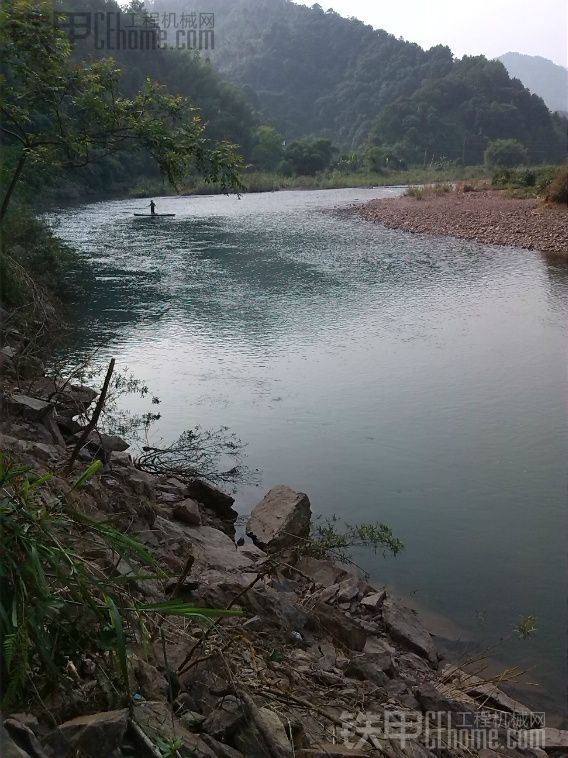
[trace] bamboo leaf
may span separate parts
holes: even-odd
[[[138,606],[139,610],[161,613],[166,615],[193,616],[199,616],[208,618],[212,618],[226,616],[239,616],[243,615],[243,611],[238,609],[233,609],[229,610],[225,609],[207,608],[198,607],[185,603],[173,600],[174,601],[165,601],[158,603],[145,604]]]
[[[115,632],[116,638],[117,653],[121,674],[125,688],[125,692],[129,693],[129,684],[127,660],[126,639],[124,633],[124,629],[121,616],[113,599],[109,596],[105,594],[105,601],[108,607],[112,626]]]

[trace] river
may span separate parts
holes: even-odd
[[[77,248],[81,259],[74,276],[85,285],[72,307],[73,328],[67,354],[77,357],[100,345],[99,361],[112,356],[145,380],[160,399],[162,417],[153,436],[170,440],[196,423],[208,428],[226,425],[247,443],[248,464],[259,471],[260,483],[237,489],[237,508],[245,514],[272,485],[284,483],[308,493],[315,513],[340,516],[351,522],[379,520],[389,524],[406,548],[395,558],[360,551],[356,558],[372,575],[432,611],[451,618],[460,628],[456,650],[470,637],[482,646],[505,640],[494,654],[508,663],[534,668],[528,678],[540,683],[544,703],[560,704],[566,675],[566,510],[568,446],[566,396],[568,267],[531,252],[447,239],[401,234],[335,211],[353,202],[397,193],[395,189],[319,191],[156,199],[158,211],[177,214],[171,219],[135,219],[132,214],[145,203],[139,200],[104,202],[60,211],[55,222],[58,234]],[[536,616],[538,630],[530,640],[520,640],[513,630],[522,617]]]

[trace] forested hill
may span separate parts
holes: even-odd
[[[509,51],[498,59],[505,65],[510,75],[517,78],[532,92],[542,97],[550,110],[563,112],[568,114],[568,69],[540,56],[531,56]]]
[[[346,19],[315,4],[310,8],[284,0],[209,0],[207,8],[215,13],[215,50],[206,52],[216,68],[231,81],[241,86],[259,111],[264,122],[275,125],[287,140],[310,135],[329,138],[345,150],[355,149],[371,136],[373,142],[390,146],[410,164],[443,157],[468,163],[481,163],[488,140],[515,137],[528,147],[531,161],[553,161],[564,157],[565,137],[540,98],[528,92],[519,81],[511,79],[502,63],[479,56],[455,60],[449,48],[440,45],[428,51],[354,19]],[[153,9],[182,12],[187,9],[183,0],[154,0]]]

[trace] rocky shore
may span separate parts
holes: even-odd
[[[0,754],[5,758],[95,758],[193,756],[200,758],[311,758],[361,756],[482,756],[540,757],[568,755],[568,732],[538,728],[529,710],[495,686],[441,659],[434,639],[414,612],[396,601],[384,586],[371,583],[352,566],[309,555],[311,507],[308,496],[281,485],[272,489],[253,510],[245,528],[250,541],[236,545],[234,498],[204,481],[154,477],[136,468],[125,441],[109,434],[90,439],[75,467],[78,472],[104,449],[105,467],[75,495],[75,506],[98,521],[110,518],[128,535],[139,539],[152,553],[169,578],[145,579],[135,563],[112,561],[94,545],[82,544],[82,554],[109,575],[118,573],[148,603],[172,595],[202,608],[242,608],[243,616],[224,618],[209,626],[174,617],[163,621],[161,638],[146,646],[132,642],[128,656],[130,695],[102,693],[92,659],[69,665],[63,685],[38,702],[30,695],[23,710],[3,712],[0,730]],[[17,341],[0,349],[3,378],[0,397],[0,451],[39,473],[53,472],[49,487],[55,492],[66,486],[62,471],[80,433],[75,416],[96,399],[97,391],[45,377],[38,361],[19,354]]]
[[[558,205],[548,205],[537,199],[517,199],[506,196],[503,191],[486,191],[431,193],[420,199],[408,196],[371,201],[354,209],[362,218],[382,224],[388,228],[437,236],[443,235],[495,245],[503,245],[540,251],[555,256],[568,257],[568,207]]]

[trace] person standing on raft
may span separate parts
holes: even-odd
[[[151,200],[150,203],[150,209],[151,215],[155,215],[155,204],[153,200]]]

